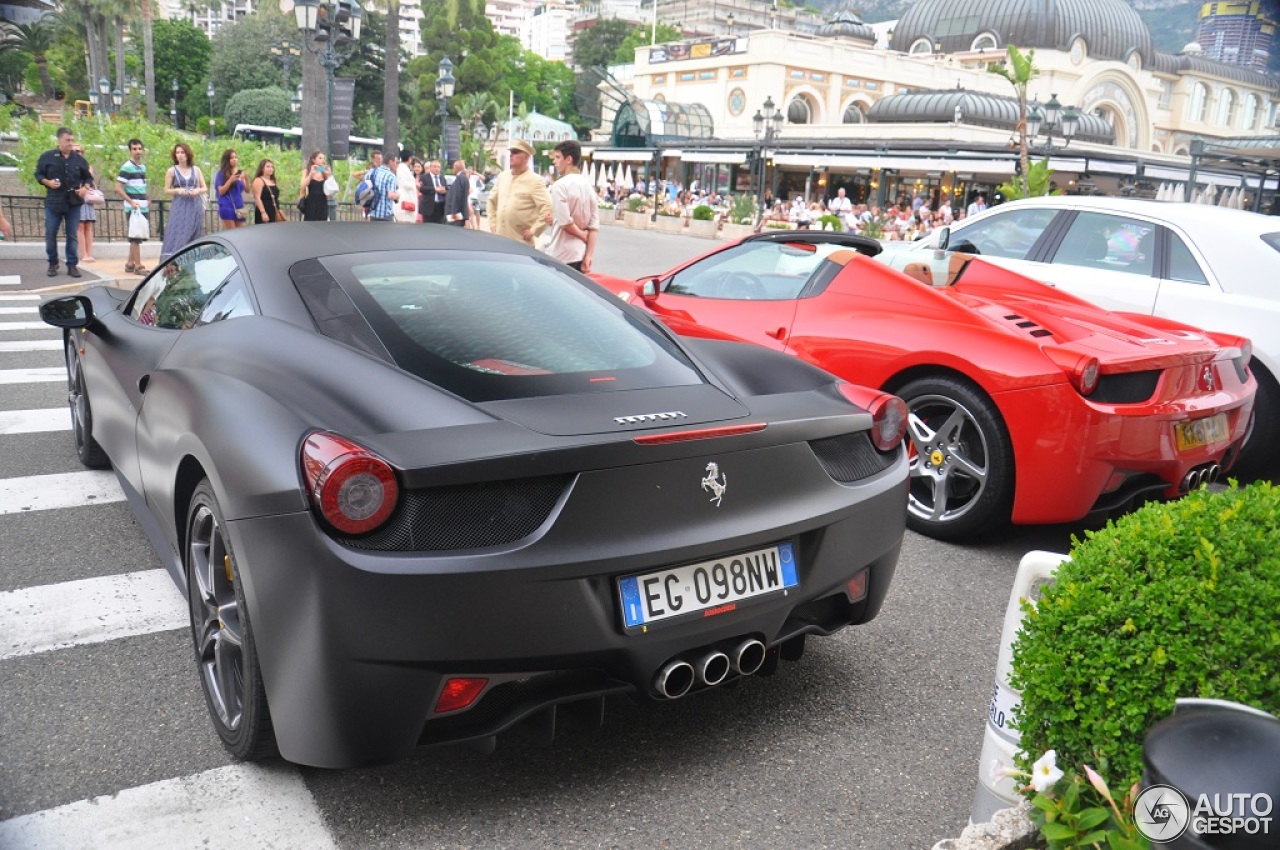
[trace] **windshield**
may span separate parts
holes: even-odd
[[[849,247],[838,243],[802,242],[747,241],[707,257],[672,276],[663,291],[686,296],[724,299],[787,300],[798,298],[811,277],[829,255],[837,251],[849,251]]]
[[[702,383],[701,376],[679,348],[647,319],[632,314],[617,300],[529,257],[448,251],[425,251],[389,256],[385,253],[326,258],[321,262],[348,295],[397,366],[474,402],[566,393],[598,392]]]

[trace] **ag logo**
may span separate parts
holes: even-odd
[[[1139,832],[1152,841],[1167,842],[1178,838],[1187,828],[1189,822],[1190,808],[1185,797],[1179,790],[1168,785],[1158,784],[1147,788],[1137,797],[1134,807],[1135,824]]]
[[[706,467],[705,474],[701,482],[701,488],[712,494],[710,501],[719,507],[724,494],[727,488],[727,477],[720,471],[717,463],[709,462]]]

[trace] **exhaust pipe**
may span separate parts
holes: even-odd
[[[759,670],[765,661],[766,649],[761,641],[754,639],[746,640],[734,650],[732,658],[733,668],[738,674],[745,676],[754,674]]]
[[[694,683],[694,667],[685,661],[676,659],[670,661],[659,670],[654,679],[654,689],[666,699],[677,699],[688,693]]]
[[[709,653],[698,661],[696,667],[699,681],[708,686],[715,686],[724,681],[730,670],[730,660],[726,654],[717,650]]]
[[[1221,474],[1221,468],[1219,464],[1213,463],[1208,467],[1202,480],[1207,484],[1215,483]]]

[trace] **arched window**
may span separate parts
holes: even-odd
[[[866,122],[866,117],[862,108],[858,103],[854,102],[849,104],[844,111],[842,118],[842,123],[847,124],[860,124]]]
[[[932,40],[928,38],[918,38],[910,47],[908,52],[913,55],[931,55],[934,51],[934,46]]]
[[[1257,125],[1259,114],[1259,100],[1257,95],[1249,95],[1244,100],[1244,109],[1242,119],[1242,129],[1249,131],[1256,131]]]
[[[1234,91],[1228,88],[1223,90],[1219,97],[1215,119],[1215,124],[1225,128],[1232,127],[1235,117],[1237,100]]]
[[[998,44],[995,35],[989,32],[983,32],[976,37],[971,44],[971,51],[994,50],[998,48]]]
[[[1207,87],[1202,83],[1196,82],[1193,87],[1190,99],[1188,103],[1187,120],[1194,122],[1205,122],[1208,94]]]
[[[788,123],[795,124],[807,124],[811,122],[811,108],[806,98],[800,94],[793,98],[788,107],[786,115]]]

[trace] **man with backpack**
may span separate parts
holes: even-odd
[[[369,207],[368,221],[394,221],[395,205],[399,200],[398,182],[395,169],[399,159],[399,152],[389,149],[383,152],[382,163],[370,171],[366,177],[372,185],[372,196]]]

